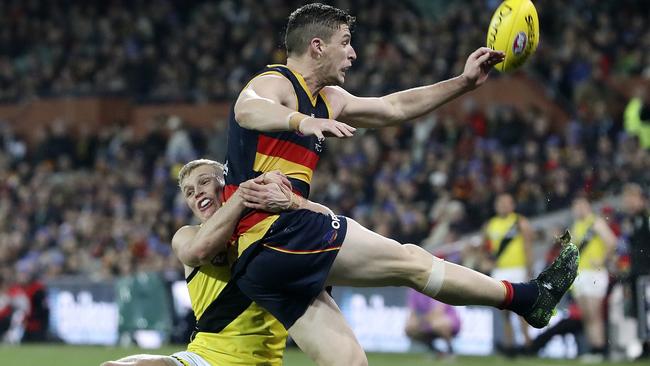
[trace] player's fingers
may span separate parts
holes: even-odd
[[[258,183],[254,180],[250,180],[244,182],[240,184],[239,188],[244,188],[253,191],[260,191],[264,190],[264,184],[260,183]]]
[[[314,134],[317,138],[323,140],[321,139],[325,139],[324,138],[323,132],[319,130],[315,130],[314,133]]]
[[[284,174],[280,174],[279,177],[279,181],[283,187],[289,190],[291,190],[292,186],[290,181],[289,180]]]
[[[343,137],[343,133],[335,126],[337,125],[326,126],[326,131],[332,134],[337,137]]]
[[[475,60],[480,57],[486,53],[487,53],[491,50],[489,48],[485,47],[481,47],[476,50],[470,55],[470,59]]]
[[[352,134],[348,129],[341,125],[337,125],[336,128],[341,132],[343,136],[341,137],[351,137],[352,135]]]
[[[338,122],[338,124],[346,129],[352,133],[356,131],[356,128],[351,126],[347,124],[342,122]]]
[[[267,175],[267,180],[285,186],[290,186],[290,182],[286,176],[281,172],[278,170],[273,170],[275,171],[268,172]]]
[[[265,194],[265,192],[255,191],[240,187],[239,193],[243,199],[244,199],[248,201],[258,202],[262,200]]]
[[[491,55],[490,53],[485,53],[476,59],[476,63],[479,65],[481,65],[489,59]]]

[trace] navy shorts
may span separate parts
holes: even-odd
[[[243,293],[274,316],[288,329],[303,315],[310,304],[323,290],[331,267],[345,238],[347,230],[347,219],[342,216],[332,216],[305,210],[298,210],[281,214],[263,238],[247,249],[233,266],[233,278]]]

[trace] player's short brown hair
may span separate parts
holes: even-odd
[[[187,163],[179,170],[178,177],[178,183],[180,188],[184,179],[195,169],[200,166],[207,165],[214,167],[217,173],[217,178],[222,185],[226,184],[225,183],[222,174],[224,170],[224,165],[216,161],[208,159],[197,159],[191,161]]]
[[[303,6],[292,12],[288,19],[285,34],[285,45],[288,55],[293,54],[301,54],[305,52],[311,40],[316,37],[328,41],[341,25],[345,24],[351,28],[355,21],[355,18],[345,11],[332,6],[319,3],[311,3]]]

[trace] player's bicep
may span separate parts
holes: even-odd
[[[251,126],[245,126],[251,122],[249,117],[258,114],[265,114],[264,109],[272,108],[276,106],[292,107],[288,96],[294,92],[290,82],[284,77],[277,75],[263,75],[255,78],[242,90],[234,106],[235,118],[239,124],[245,127],[253,127]]]
[[[174,235],[172,239],[172,248],[179,259],[182,263],[188,266],[196,266],[199,261],[199,257],[193,254],[191,242],[195,236],[197,231],[194,227],[190,226],[184,226],[179,229]]]

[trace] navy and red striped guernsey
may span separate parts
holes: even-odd
[[[281,170],[291,181],[294,192],[308,198],[312,176],[324,147],[324,141],[320,141],[314,136],[304,136],[296,131],[265,132],[242,128],[234,118],[234,103],[230,112],[226,163],[224,196],[226,200],[230,198],[240,183],[273,170]],[[271,74],[280,75],[287,78],[292,84],[297,98],[298,112],[318,118],[330,118],[330,109],[322,92],[315,98],[311,94],[302,76],[283,65],[269,65],[253,77]],[[247,240],[239,240],[239,254],[255,241],[260,238],[275,220],[272,216],[278,216],[259,211],[247,210],[240,221],[234,235],[238,237],[250,231],[258,232]]]

